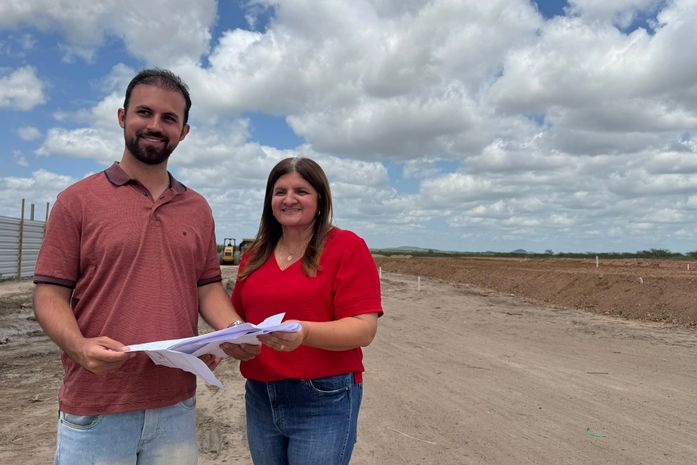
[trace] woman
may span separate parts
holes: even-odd
[[[306,158],[288,158],[280,162],[272,169],[267,182],[262,218],[256,239],[243,257],[232,299],[236,311],[247,321],[258,323],[276,313],[285,312],[285,320],[297,320],[302,324],[299,332],[277,332],[258,337],[263,345],[260,354],[240,365],[246,384],[247,436],[254,464],[348,464],[356,439],[358,413],[362,396],[362,348],[370,344],[376,334],[378,317],[382,314],[379,279],[375,264],[365,242],[352,232],[332,226],[332,202],[328,180],[318,163]]]

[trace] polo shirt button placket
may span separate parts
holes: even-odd
[[[155,226],[160,226],[160,221],[158,217],[157,212],[158,205],[155,202],[151,208],[150,219],[151,223]]]

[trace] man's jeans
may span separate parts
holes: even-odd
[[[93,416],[78,416],[60,412],[59,417],[55,463],[59,465],[107,464],[112,465],[138,464],[187,465],[197,464],[198,448],[196,433],[195,396],[176,404],[162,408]]]
[[[248,441],[253,462],[258,465],[332,465],[348,464],[356,441],[357,421],[362,395],[362,383],[355,384],[353,373],[309,380],[298,380],[290,379],[267,383],[250,380],[246,381],[246,404]]]

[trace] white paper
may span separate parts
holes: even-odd
[[[222,388],[222,384],[204,362],[197,357],[206,354],[211,354],[223,358],[228,356],[219,348],[220,344],[227,342],[238,344],[261,344],[256,336],[276,331],[298,332],[302,326],[297,322],[281,323],[286,313],[280,313],[270,317],[258,324],[247,323],[197,336],[186,338],[158,341],[132,345],[128,347],[128,352],[144,351],[151,359],[156,364],[185,370],[203,378],[207,382]]]
[[[207,382],[220,388],[224,388],[222,384],[204,362],[197,357],[192,355],[167,349],[160,349],[162,350],[146,351],[145,352],[155,364],[181,369],[192,373],[203,378]]]

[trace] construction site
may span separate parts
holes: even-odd
[[[356,464],[534,464],[567,463],[658,464],[693,463],[697,452],[697,405],[693,398],[697,382],[694,278],[696,271],[683,261],[601,261],[388,257],[374,257],[380,271],[384,312],[375,341],[365,349],[364,399],[359,422],[359,435],[352,462]],[[0,409],[0,463],[51,463],[54,451],[58,391],[62,377],[59,352],[33,319],[30,280],[0,282],[0,348],[0,382],[3,394]],[[215,372],[225,386],[222,390],[199,381],[197,410],[201,464],[251,463],[245,437],[244,383],[235,361],[225,359]],[[231,291],[238,266],[222,265],[226,288]]]

